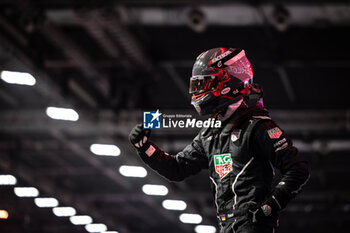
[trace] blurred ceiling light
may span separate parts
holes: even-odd
[[[197,225],[195,228],[195,232],[198,233],[216,233],[216,228],[214,226],[206,225]]]
[[[19,197],[35,197],[39,196],[39,192],[36,188],[32,187],[15,187],[14,190],[15,194]]]
[[[119,172],[124,176],[129,177],[145,177],[147,176],[147,172],[146,169],[140,166],[130,166],[124,165],[119,168]]]
[[[149,195],[153,195],[164,196],[168,194],[168,188],[162,185],[158,185],[146,184],[147,185],[143,185],[142,189],[145,194]]]
[[[106,156],[119,156],[121,152],[119,148],[115,145],[107,144],[92,144],[90,147],[90,151],[95,154],[97,155]]]
[[[70,219],[71,223],[75,225],[84,225],[91,224],[93,221],[91,217],[87,215],[78,215],[74,216],[71,216]]]
[[[104,224],[99,223],[95,223],[93,224],[89,224],[85,226],[85,229],[89,232],[93,233],[97,232],[101,233],[99,232],[103,232],[107,231],[107,226]]]
[[[52,209],[54,214],[58,217],[67,217],[74,216],[76,214],[76,210],[72,207],[56,207]]]
[[[75,110],[67,108],[48,107],[46,110],[46,113],[50,118],[58,120],[76,121],[79,119],[79,115],[78,114]]]
[[[5,210],[0,210],[0,219],[7,219],[8,217],[8,212]]]
[[[104,233],[119,233],[116,231],[104,231],[106,232],[101,232]]]
[[[36,81],[36,80],[31,74],[23,72],[5,71],[1,71],[0,75],[2,80],[3,80],[8,83],[12,84],[27,85],[31,86],[35,85]]]
[[[275,6],[272,13],[272,23],[276,28],[276,29],[280,31],[284,31],[288,28],[290,20],[290,14],[288,10],[283,5],[279,5],[279,4]]]
[[[184,201],[180,200],[165,200],[162,202],[162,206],[166,209],[171,210],[185,210],[187,206],[187,205]]]
[[[202,222],[202,217],[198,214],[194,214],[184,213],[180,215],[179,218],[181,222],[191,224],[198,224]]]
[[[14,176],[10,175],[0,175],[0,185],[15,185],[17,183],[17,179]]]
[[[53,198],[35,198],[35,200],[34,201],[37,206],[41,208],[56,207],[57,207],[59,203],[57,199]]]
[[[190,28],[196,32],[200,33],[205,31],[207,27],[207,21],[206,16],[203,12],[202,10],[194,8],[194,9],[189,10],[187,17],[187,23]]]

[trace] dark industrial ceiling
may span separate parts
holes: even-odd
[[[156,233],[194,232],[195,225],[182,223],[178,218],[182,212],[202,214],[202,224],[216,226],[215,208],[206,171],[181,183],[170,183],[143,165],[127,138],[132,126],[142,121],[142,111],[159,109],[162,113],[183,113],[197,115],[190,104],[188,85],[194,58],[206,49],[222,46],[244,48],[253,65],[255,82],[264,87],[264,103],[277,123],[284,129],[311,164],[312,177],[302,194],[281,213],[280,232],[328,232],[341,233],[350,231],[350,190],[349,186],[350,156],[350,98],[348,94],[350,66],[350,6],[348,1],[214,1],[150,1],[76,1],[60,0],[44,1],[24,0],[20,1],[0,0],[0,70],[29,72],[37,79],[34,86],[13,85],[0,80],[0,174],[11,174],[17,178],[17,186],[32,186],[38,189],[41,197],[55,197],[62,206],[73,206],[79,215],[90,215],[96,223],[105,223],[109,230],[124,233]],[[8,211],[10,217],[6,220],[0,219],[0,233],[73,233],[86,232],[84,226],[72,225],[68,218],[55,217],[50,208],[38,208],[34,203],[34,198],[21,198],[14,195],[13,186],[0,186],[0,208]],[[196,134],[195,129],[153,129],[152,140],[170,153],[176,153],[186,146]],[[53,120],[44,113],[48,106],[73,108],[80,114],[77,122]],[[92,143],[116,144],[122,152],[118,157],[95,156],[89,149]],[[118,171],[121,165],[144,166],[149,174],[144,178],[123,177]],[[170,192],[165,196],[149,196],[141,191],[145,183],[166,185]],[[186,211],[173,211],[164,209],[161,202],[165,199],[184,200],[187,204]]]

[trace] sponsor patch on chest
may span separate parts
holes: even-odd
[[[271,139],[277,139],[282,135],[282,131],[277,127],[275,127],[273,128],[268,130],[267,132],[268,134]]]
[[[221,179],[223,178],[232,171],[232,161],[231,154],[229,153],[225,154],[213,155],[214,160],[215,168],[216,173],[219,174],[219,175]]]

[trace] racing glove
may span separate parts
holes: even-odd
[[[149,129],[144,129],[142,125],[143,124],[137,124],[131,131],[129,135],[129,139],[133,146],[140,152],[144,152],[149,148],[150,144],[150,143],[149,139],[151,134],[151,130]]]
[[[248,210],[249,212],[249,216],[253,223],[255,223],[266,217],[270,215],[272,211],[271,207],[267,204],[259,205],[256,203],[255,204],[251,206]]]

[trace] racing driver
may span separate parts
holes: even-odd
[[[141,124],[135,126],[130,133],[130,141],[137,150],[140,157],[148,166],[171,181],[182,181],[187,177],[198,173],[203,169],[209,169],[209,177],[212,183],[215,204],[221,233],[274,233],[278,225],[278,214],[301,190],[309,178],[309,169],[307,161],[302,157],[284,132],[270,117],[262,102],[262,89],[257,85],[252,83],[253,77],[253,72],[251,64],[247,58],[244,50],[236,48],[215,48],[204,52],[197,57],[193,67],[189,91],[192,96],[192,104],[200,115],[208,115],[222,121],[221,128],[202,128],[191,144],[175,155],[170,155],[162,150],[150,141],[150,130],[143,128]],[[282,178],[276,186],[272,188],[272,182],[275,175],[275,167],[281,172]]]

